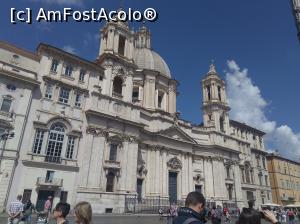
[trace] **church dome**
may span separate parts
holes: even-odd
[[[147,69],[157,71],[161,73],[163,75],[169,78],[171,78],[171,74],[168,66],[166,63],[159,54],[152,50],[148,48],[136,48],[134,54],[133,58],[136,65],[141,69]]]

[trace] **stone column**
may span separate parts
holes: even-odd
[[[155,77],[150,75],[148,75],[145,77],[144,92],[144,103],[145,107],[152,109],[156,108],[155,107]]]
[[[215,196],[214,189],[215,185],[214,184],[213,173],[212,162],[210,158],[205,158],[204,161],[204,167],[205,185],[205,192],[206,198],[216,197]]]
[[[155,193],[156,195],[160,195],[160,182],[159,184],[160,176],[160,150],[161,149],[157,148],[155,150],[155,178],[153,184],[154,182],[155,188]]]
[[[129,144],[126,140],[122,143],[122,147],[123,146],[121,150],[120,155],[118,158],[118,161],[120,161],[121,170],[120,171],[120,177],[118,191],[122,192],[126,192],[126,189],[128,189],[129,182],[131,181],[130,178],[128,170],[129,150]]]
[[[100,188],[100,183],[101,173],[103,165],[103,153],[105,141],[105,137],[98,135],[96,136],[94,136],[92,142],[91,155],[89,161],[89,172],[87,184],[87,187],[96,188]]]
[[[136,192],[137,176],[137,169],[138,151],[138,143],[134,142],[131,142],[129,146],[129,159],[128,163],[129,169],[129,176],[131,177],[130,186],[128,186],[128,190],[132,192]]]
[[[193,191],[195,190],[193,176],[193,161],[192,154],[190,154],[189,157],[189,171],[188,175],[189,179],[189,192]]]
[[[162,172],[161,170],[162,174],[162,196],[164,197],[168,196],[168,175],[167,162],[166,155],[168,153],[164,150],[162,153]]]
[[[108,32],[107,47],[108,50],[113,50],[113,46],[115,29],[110,27]]]
[[[126,84],[124,94],[124,100],[128,102],[132,102],[132,98],[133,84],[132,76],[130,75],[128,75],[125,82]]]

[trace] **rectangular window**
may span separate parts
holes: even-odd
[[[52,183],[53,182],[54,174],[56,172],[48,170],[46,174],[45,182],[48,183]]]
[[[59,102],[61,102],[67,104],[69,99],[70,90],[65,88],[61,88],[59,98]]]
[[[85,72],[84,70],[80,70],[79,81],[84,82]]]
[[[40,129],[37,129],[36,131],[34,143],[33,148],[33,153],[38,154],[42,153],[41,152],[42,146],[44,135],[44,131]]]
[[[262,185],[262,177],[259,173],[259,184]]]
[[[125,44],[126,38],[124,36],[120,35],[119,36],[119,40],[118,53],[124,56],[125,52]]]
[[[268,177],[269,176],[265,175],[265,185],[268,186],[269,185],[268,181]]]
[[[51,99],[52,98],[53,90],[53,85],[49,84],[46,85],[45,98]]]
[[[12,101],[11,99],[4,98],[1,106],[1,111],[6,112],[10,112],[11,105]]]
[[[65,73],[63,73],[67,76],[72,77],[73,67],[69,65],[67,65],[65,69]]]
[[[112,161],[116,161],[117,159],[117,153],[118,145],[116,144],[112,144],[110,145],[110,149],[109,160]]]
[[[218,97],[220,101],[222,100],[221,93],[221,86],[218,86]]]
[[[138,87],[134,87],[133,90],[132,95],[132,99],[133,103],[134,101],[138,101],[139,99],[139,88]]]
[[[58,62],[58,60],[54,59],[52,60],[51,69],[49,69],[53,72],[57,72]]]
[[[77,139],[73,136],[69,136],[68,139],[68,141],[66,153],[66,158],[71,159],[73,158],[74,151],[75,145],[75,139]]]
[[[77,107],[81,107],[82,101],[82,94],[78,93],[76,93],[75,96],[75,106]]]
[[[266,160],[263,156],[262,163],[263,161],[263,168],[266,169]]]

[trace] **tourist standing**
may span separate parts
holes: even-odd
[[[31,201],[30,199],[25,203],[24,208],[24,212],[23,210],[24,217],[24,221],[27,223],[31,223],[31,218],[33,210],[35,210],[35,206],[34,205]]]
[[[54,219],[56,220],[56,224],[68,224],[68,222],[66,218],[69,213],[70,209],[70,204],[63,202],[59,202],[55,207],[53,215]]]
[[[185,207],[180,208],[178,211],[178,216],[173,220],[173,224],[202,224],[206,222],[205,217],[206,212],[205,209],[205,205],[206,201],[202,193],[195,191],[194,192],[190,192],[187,196],[185,203]]]
[[[292,209],[288,209],[290,210],[287,212],[288,219],[288,223],[290,224],[294,224],[295,216],[295,214]]]
[[[47,223],[49,223],[50,215],[51,217],[52,203],[52,196],[48,196],[48,198],[45,203],[44,206],[44,211],[47,215]]]
[[[22,197],[22,195],[18,195],[17,198],[17,200],[10,203],[8,211],[8,223],[17,224],[18,224],[21,218],[21,215],[23,211],[24,206],[22,202],[21,203]]]
[[[82,201],[84,202],[80,202],[75,206],[74,211],[74,222],[77,224],[91,224],[92,222],[92,209],[90,203],[86,202]]]

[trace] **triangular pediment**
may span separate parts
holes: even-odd
[[[183,131],[180,127],[176,126],[172,126],[164,130],[159,131],[158,134],[177,140],[182,141],[193,143],[197,143],[193,138]]]

